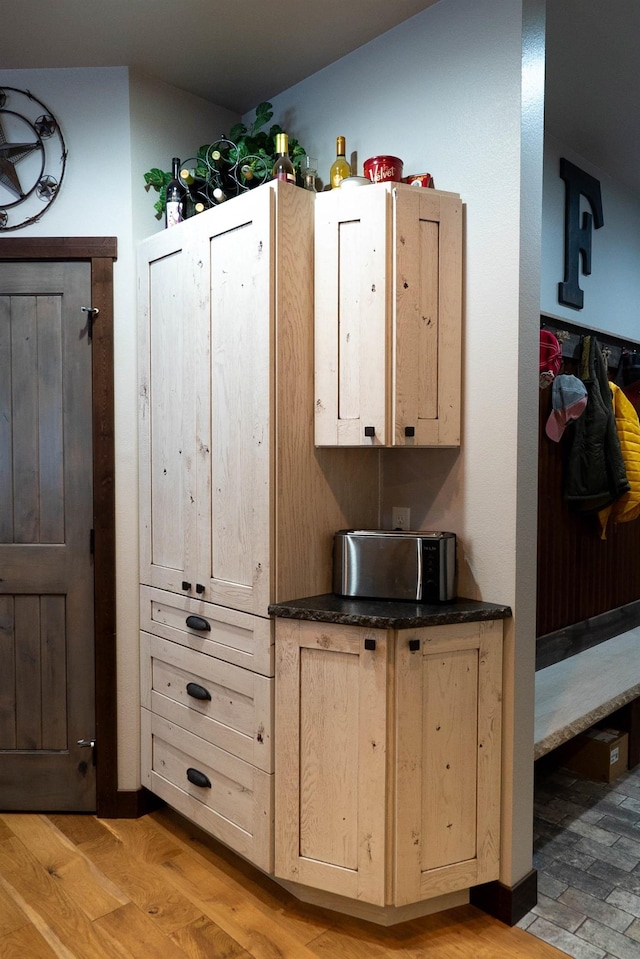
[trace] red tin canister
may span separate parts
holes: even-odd
[[[434,186],[433,176],[427,172],[426,174],[421,174],[409,176],[405,178],[405,182],[410,185],[429,188]]]
[[[402,182],[403,176],[403,161],[397,157],[380,155],[365,160],[363,166],[365,176],[375,183],[391,181],[398,182]]]

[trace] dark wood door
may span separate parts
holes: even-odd
[[[78,746],[78,740],[93,740],[95,733],[94,629],[94,579],[91,546],[93,507],[92,393],[91,352],[87,332],[87,315],[81,307],[91,305],[91,265],[87,262],[0,262],[0,810],[95,810],[95,773],[92,748]]]

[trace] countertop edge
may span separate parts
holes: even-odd
[[[409,603],[397,601],[358,599],[341,597],[334,594],[323,594],[318,596],[309,597],[271,604],[268,608],[269,614],[276,617],[375,628],[409,629],[423,627],[510,618],[512,614],[511,608],[506,605],[489,603],[461,598],[451,603],[436,605]]]

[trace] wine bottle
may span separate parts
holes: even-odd
[[[316,193],[316,181],[318,165],[317,159],[308,155],[305,155],[302,160],[302,175],[304,188],[312,192]]]
[[[253,167],[248,163],[244,163],[240,168],[240,175],[242,179],[242,185],[247,189],[255,188],[259,183],[259,182],[254,173]]]
[[[296,180],[295,170],[288,154],[288,134],[279,132],[276,136],[276,157],[272,171],[272,179],[281,180],[295,184]]]
[[[196,206],[202,199],[200,191],[204,186],[205,182],[203,178],[197,176],[194,170],[183,168],[180,172],[180,181],[184,190],[184,202],[183,219],[191,217],[196,212]]]
[[[332,189],[339,187],[343,179],[351,175],[351,169],[349,164],[346,159],[346,142],[343,136],[336,137],[336,158],[330,168],[330,184]]]
[[[173,158],[172,163],[172,178],[166,186],[165,224],[167,228],[182,222],[185,216],[185,191],[180,181],[179,175],[180,169],[180,158]]]

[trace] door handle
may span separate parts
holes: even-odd
[[[90,307],[83,306],[81,308],[82,312],[87,312],[87,331],[88,343],[92,343],[92,335],[94,319],[99,315],[99,309]]]
[[[193,698],[202,701],[211,701],[211,694],[206,688],[199,684],[192,682],[187,682],[186,689],[188,695]]]
[[[193,784],[202,788],[213,788],[210,779],[202,772],[190,766],[186,771],[187,779]]]

